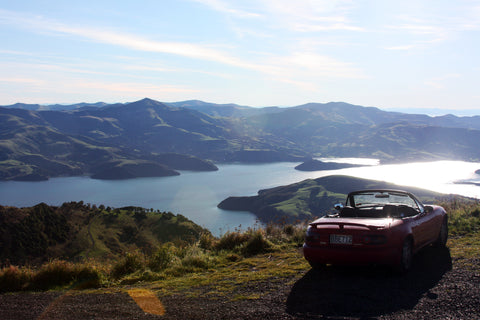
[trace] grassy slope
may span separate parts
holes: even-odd
[[[284,186],[259,191],[258,196],[244,197],[230,197],[223,201],[219,205],[222,209],[231,210],[245,210],[253,212],[264,222],[268,223],[272,221],[283,221],[294,222],[321,216],[332,211],[335,204],[345,202],[347,193],[353,190],[372,189],[376,188],[385,189],[399,189],[409,191],[416,195],[425,203],[430,203],[447,197],[448,196],[430,191],[411,187],[401,186],[386,182],[337,175],[305,180],[300,182]]]
[[[300,245],[303,241],[302,236],[305,230],[305,225],[270,225],[263,229],[228,233],[221,238],[217,238],[204,234],[199,241],[192,244],[163,244],[151,255],[136,251],[122,255],[117,259],[99,264],[97,260],[90,260],[85,264],[77,264],[78,268],[84,268],[96,274],[95,282],[89,286],[105,286],[115,290],[123,290],[124,286],[133,284],[153,291],[162,296],[181,294],[190,297],[202,297],[232,300],[258,299],[275,289],[275,285],[263,290],[263,284],[293,284],[311,268],[303,258]],[[450,201],[441,203],[449,212],[449,221],[450,237],[447,244],[452,262],[456,268],[467,268],[476,272],[480,271],[480,203]],[[6,283],[14,291],[20,288],[45,288],[40,286],[35,286],[35,275],[52,265],[52,261],[37,270],[11,267],[0,271],[0,283]],[[62,286],[83,283],[76,277],[66,279]],[[18,280],[23,286],[15,286],[5,281],[11,277]],[[125,219],[127,225],[130,220],[124,215],[120,215],[118,219]],[[94,237],[99,237],[97,231],[93,230]]]
[[[207,295],[213,298],[225,297],[230,300],[241,299],[259,299],[263,295],[267,295],[269,291],[259,290],[253,292],[243,289],[267,282],[287,282],[293,285],[310,267],[303,257],[301,249],[292,244],[290,244],[268,253],[245,258],[240,261],[227,264],[201,273],[187,274],[180,277],[171,277],[142,285],[158,292],[160,296],[179,294],[196,297]],[[457,228],[450,222],[450,237],[447,244],[453,264],[458,267],[471,269],[480,273],[480,219],[477,215],[475,219],[476,228]],[[475,206],[470,206],[467,212],[454,211],[449,214],[457,219],[462,220],[471,218],[471,213],[480,208],[479,204]],[[204,288],[208,288],[207,293]]]
[[[112,209],[101,206],[86,205],[82,203],[71,202],[64,204],[60,207],[53,207],[42,204],[29,208],[0,207],[0,261],[8,259],[13,263],[31,262],[38,263],[45,260],[59,258],[77,260],[86,258],[107,259],[118,257],[122,253],[132,250],[141,249],[146,253],[150,253],[161,244],[169,241],[179,244],[188,244],[197,241],[202,233],[210,233],[181,215],[175,215],[169,212],[154,212],[142,208],[128,207],[117,209]]]

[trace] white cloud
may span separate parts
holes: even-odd
[[[192,58],[218,62],[230,65],[246,68],[255,68],[250,63],[243,61],[218,50],[213,49],[209,47],[190,43],[174,42],[164,42],[151,40],[138,35],[105,30],[97,28],[71,26],[39,17],[20,14],[3,10],[0,10],[0,23],[2,22],[23,28],[27,28],[35,32],[39,32],[46,31],[69,35],[77,36],[101,43],[116,45],[136,50],[152,52],[167,53]]]
[[[352,7],[352,2],[347,0],[300,0],[296,1],[286,0],[266,0],[244,1],[212,0],[191,0],[203,4],[211,8],[216,11],[221,12],[233,17],[242,18],[256,18],[270,25],[270,28],[279,29],[288,29],[295,32],[312,32],[341,30],[352,31],[365,31],[362,27],[355,25],[350,21],[349,17]],[[239,6],[249,6],[253,9],[245,10]],[[239,33],[240,27],[236,27]]]
[[[300,78],[306,74],[326,77],[355,78],[362,77],[360,72],[350,64],[326,56],[313,53],[294,53],[290,55],[282,55],[272,56],[266,61],[263,55],[259,58],[245,60],[234,56],[222,51],[214,49],[210,46],[199,45],[191,43],[157,41],[145,38],[140,35],[124,33],[91,27],[85,27],[71,26],[42,18],[23,15],[0,10],[0,20],[6,21],[11,24],[27,27],[35,32],[46,31],[84,38],[91,41],[119,46],[139,51],[164,53],[218,63],[271,75],[293,78],[291,82],[300,81],[294,78]]]
[[[157,96],[161,94],[174,93],[192,93],[199,92],[199,90],[189,88],[181,86],[171,85],[154,85],[150,83],[126,82],[118,82],[88,81],[81,80],[72,82],[72,87],[75,88],[88,89],[89,93],[91,90],[107,92],[107,93],[126,94],[131,94],[147,96]]]
[[[447,87],[447,82],[451,79],[456,79],[461,77],[461,75],[459,74],[447,74],[445,75],[433,78],[429,80],[425,81],[425,85],[438,89],[443,89]]]
[[[425,45],[448,41],[454,39],[463,32],[468,31],[480,31],[480,5],[470,5],[475,2],[464,2],[456,5],[444,3],[439,3],[438,6],[431,7],[427,7],[419,2],[417,10],[398,15],[392,16],[392,21],[385,28],[391,31],[398,36],[399,35],[410,36],[415,39],[416,45]]]
[[[28,85],[38,86],[43,84],[46,82],[43,80],[35,78],[17,77],[0,77],[0,82],[9,83],[27,84]]]
[[[402,45],[387,47],[384,48],[387,50],[408,50],[412,49],[416,47],[417,46],[412,44],[410,45]]]
[[[266,10],[275,22],[280,22],[279,26],[286,28],[296,32],[308,32],[331,31],[339,30],[350,31],[364,31],[364,28],[354,24],[350,18],[353,8],[350,1],[340,0],[314,0],[308,1],[302,0],[298,1],[282,0],[264,0],[260,2],[265,6]]]
[[[281,72],[285,75],[294,75],[298,78],[304,79],[321,78],[366,78],[362,71],[354,66],[353,64],[337,60],[328,56],[321,55],[313,52],[296,52],[291,55],[271,58],[274,66],[286,66],[278,70],[272,70],[272,73],[277,72]]]
[[[226,1],[218,0],[192,0],[192,1],[200,3],[209,7],[214,10],[238,17],[243,18],[258,18],[262,16],[261,14],[247,11],[242,9],[236,8],[230,3]],[[236,2],[236,5],[243,2]]]

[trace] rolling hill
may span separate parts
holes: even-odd
[[[480,160],[480,117],[457,117],[450,115],[436,117],[383,111],[377,108],[357,106],[341,102],[313,103],[287,108],[272,107],[256,108],[231,104],[222,105],[193,100],[184,102],[164,103],[146,98],[132,103],[118,104],[80,104],[65,106],[64,110],[45,110],[44,106],[17,104],[0,108],[0,180],[40,180],[57,176],[88,175],[103,178],[122,178],[179,174],[174,170],[217,170],[212,162],[240,162],[249,163],[283,161],[304,161],[313,157],[375,157],[387,162],[445,159]],[[57,104],[49,109],[62,109]]]
[[[428,203],[445,199],[449,196],[430,191],[412,187],[399,186],[388,182],[371,180],[345,176],[328,176],[315,179],[309,179],[296,183],[264,190],[260,190],[256,196],[234,197],[230,197],[217,204],[219,208],[227,210],[249,211],[255,214],[263,223],[280,222],[292,223],[297,221],[312,220],[333,211],[334,205],[338,203],[344,203],[348,193],[354,190],[373,189],[399,189],[408,191],[414,193],[419,199]]]
[[[51,206],[42,203],[33,207],[21,208],[0,206],[0,261],[8,261],[13,264],[17,264],[41,262],[57,258],[72,260],[77,260],[87,258],[107,259],[116,257],[125,252],[140,249],[144,252],[150,253],[162,243],[173,242],[179,245],[192,243],[199,240],[201,234],[210,234],[210,232],[181,215],[175,215],[169,212],[161,212],[135,207],[129,207],[113,209],[109,207],[92,205],[81,202],[68,202],[59,207]]]

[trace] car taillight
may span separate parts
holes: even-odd
[[[375,245],[383,244],[387,242],[387,240],[385,236],[383,235],[368,235],[363,237],[363,242],[364,244]]]
[[[317,242],[319,241],[321,237],[320,234],[314,231],[312,231],[316,229],[313,227],[309,226],[306,233],[305,240],[307,242]]]
[[[312,231],[312,227],[310,225],[307,229],[305,239],[307,242],[312,241],[313,241],[318,237],[318,233],[317,235],[316,233]]]

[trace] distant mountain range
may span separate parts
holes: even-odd
[[[0,107],[0,180],[41,180],[56,176],[87,175],[102,179],[131,178],[141,176],[158,176],[179,174],[176,170],[217,170],[213,162],[246,162],[303,161],[316,157],[374,157],[386,162],[445,159],[480,160],[480,116],[460,117],[449,115],[436,117],[384,111],[373,107],[363,107],[340,102],[313,103],[287,108],[274,107],[256,108],[231,104],[215,104],[195,100],[181,102],[163,103],[147,98],[133,103],[117,104],[96,103],[92,104],[55,105],[19,104]]]

